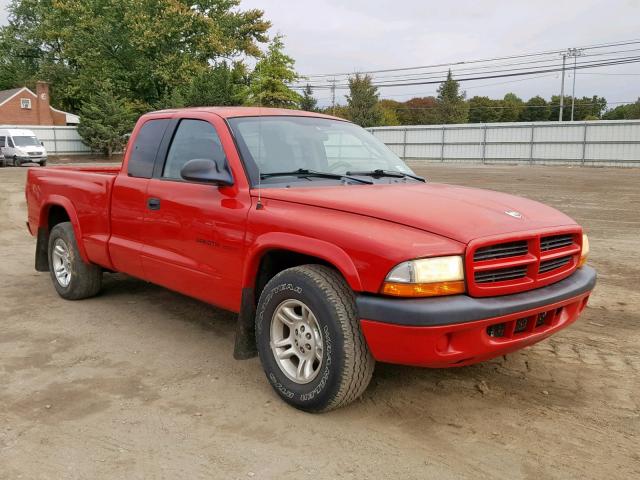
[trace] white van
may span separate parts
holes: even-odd
[[[42,166],[45,166],[47,161],[47,152],[42,142],[40,142],[32,131],[24,129],[0,129],[0,149],[4,155],[6,164],[11,164],[14,166],[20,166],[24,163],[38,163]]]

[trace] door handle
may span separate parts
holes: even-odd
[[[159,210],[161,206],[161,202],[159,198],[149,198],[147,201],[147,205],[148,209],[153,210]]]

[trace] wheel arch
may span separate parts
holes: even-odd
[[[353,291],[362,291],[362,285],[360,277],[355,265],[349,255],[339,247],[326,241],[300,235],[280,232],[271,232],[258,237],[249,251],[243,273],[243,288],[258,288],[261,269],[265,267],[265,260],[275,255],[284,255],[288,254],[307,261],[305,263],[319,263],[334,268],[341,274]],[[274,275],[285,268],[299,265],[303,263],[292,261],[290,266],[285,262],[285,267],[275,271]]]
[[[82,240],[82,236],[81,229],[76,210],[69,199],[57,195],[53,195],[44,200],[40,209],[38,221],[37,241],[36,252],[36,270],[41,271],[48,271],[48,244],[50,231],[56,225],[65,221],[69,221],[72,225],[77,242],[78,250],[83,261],[88,262],[88,258]]]
[[[254,324],[257,303],[262,289],[271,278],[281,271],[291,267],[307,264],[320,264],[333,268],[342,276],[353,291],[362,291],[362,285],[358,272],[353,262],[347,253],[336,245],[320,240],[300,235],[280,232],[271,232],[258,237],[249,250],[243,271],[242,294],[241,310],[238,319],[235,339],[234,356],[237,360],[251,358],[257,355],[255,343]],[[275,265],[268,265],[269,260],[278,260]]]

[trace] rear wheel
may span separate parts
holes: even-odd
[[[307,265],[284,270],[269,281],[261,294],[256,314],[256,341],[261,362],[267,377],[275,390],[281,398],[294,407],[311,412],[323,412],[349,404],[363,393],[370,381],[375,363],[361,331],[353,293],[340,274],[333,269],[320,265]]]
[[[49,268],[54,287],[59,295],[65,299],[76,300],[90,297],[95,295],[100,291],[102,278],[102,271],[99,266],[84,262],[79,253],[73,228],[70,222],[64,222],[54,226],[50,233],[48,248]]]

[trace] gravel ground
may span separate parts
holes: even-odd
[[[435,181],[482,187],[519,194],[554,205],[580,221],[590,233],[593,266],[599,270],[599,284],[588,308],[576,324],[538,345],[505,357],[466,368],[437,370],[378,365],[371,385],[361,400],[342,410],[315,416],[299,412],[280,402],[266,381],[257,359],[238,361],[232,359],[234,316],[164,289],[120,275],[107,275],[102,295],[82,302],[67,302],[56,296],[48,275],[33,271],[34,241],[25,230],[24,169],[0,168],[0,425],[0,479],[85,479],[310,478],[497,479],[640,478],[640,288],[640,171],[627,169],[503,166],[429,166],[415,169]]]

